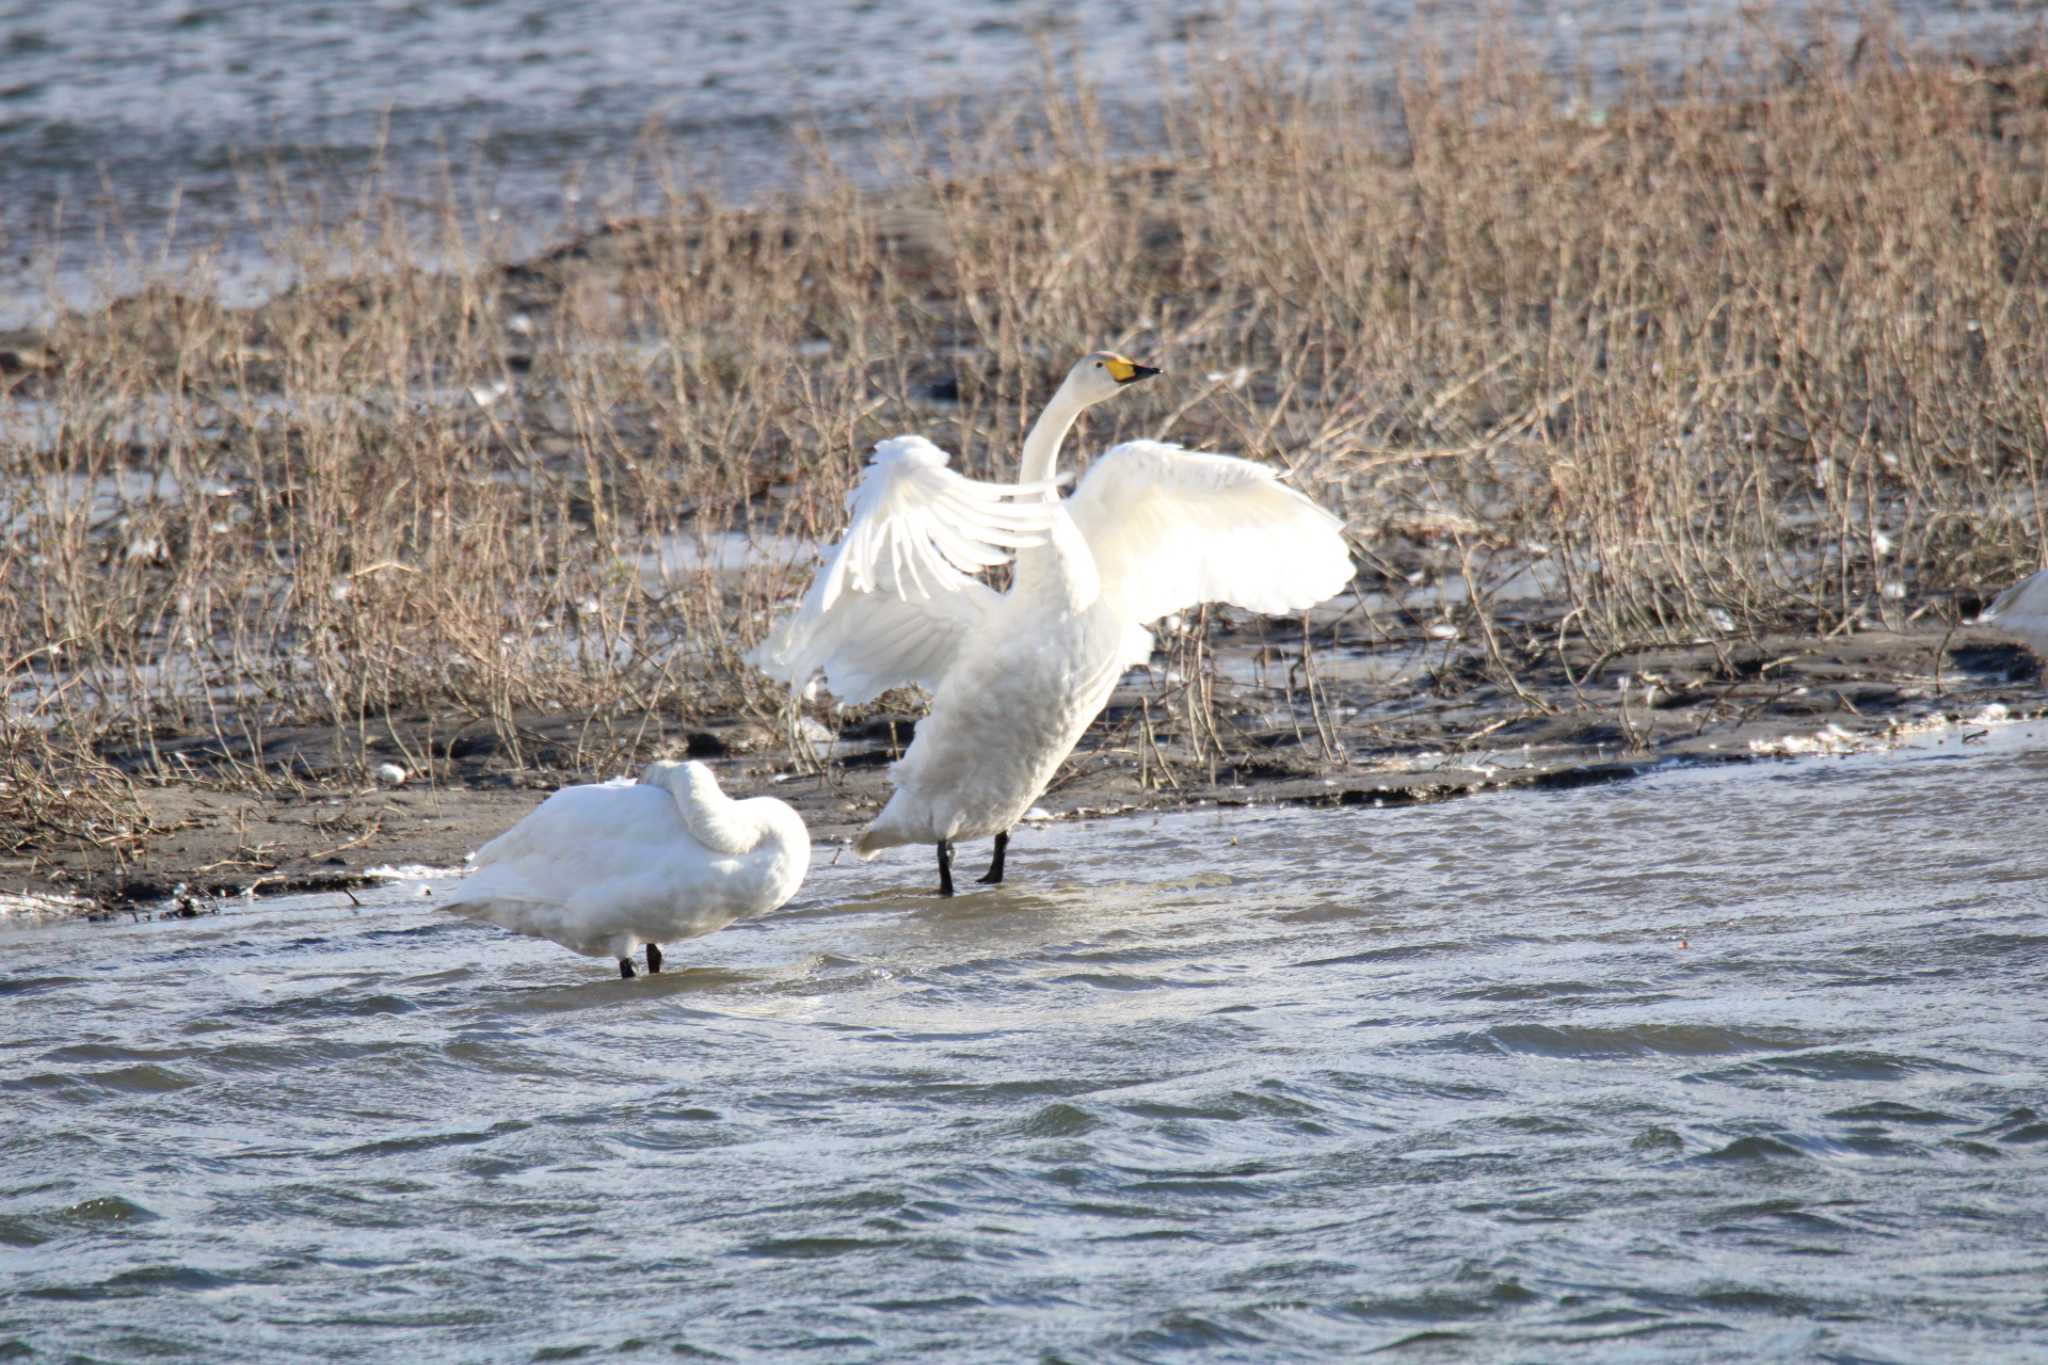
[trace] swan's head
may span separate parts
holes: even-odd
[[[1086,407],[1114,396],[1131,384],[1159,373],[1157,369],[1140,364],[1118,353],[1110,351],[1097,351],[1084,356],[1069,372],[1061,388]]]

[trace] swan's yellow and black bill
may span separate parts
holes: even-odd
[[[1104,362],[1112,378],[1119,384],[1126,384],[1158,374],[1159,369],[1139,364],[1119,355],[1112,355]]]

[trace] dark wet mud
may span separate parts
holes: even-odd
[[[1426,638],[1351,644],[1326,624],[1305,670],[1298,635],[1281,645],[1279,625],[1245,621],[1212,625],[1207,713],[1188,720],[1191,691],[1163,660],[1130,675],[1039,805],[1045,820],[1218,805],[1398,805],[1508,788],[1556,788],[1623,780],[1670,761],[1720,763],[1857,752],[1944,725],[1971,730],[2048,711],[2037,660],[2025,649],[1986,631],[1868,632],[1826,640],[1791,637],[1706,642],[1598,659],[1551,658],[1503,672],[1473,647]],[[822,845],[847,840],[887,800],[887,765],[914,734],[914,713],[874,715],[835,733],[810,721],[800,737],[751,718],[689,725],[642,717],[618,733],[618,758],[603,760],[586,717],[525,716],[510,739],[485,723],[452,730],[427,714],[391,717],[371,751],[408,769],[401,786],[346,785],[358,732],[299,726],[266,732],[264,745],[237,749],[217,738],[159,741],[151,747],[200,773],[256,762],[304,776],[304,794],[244,794],[189,785],[144,788],[141,799],[163,833],[125,867],[94,851],[65,850],[11,871],[8,889],[76,895],[107,907],[161,903],[176,885],[217,896],[359,886],[370,869],[406,863],[451,868],[559,785],[635,772],[645,756],[702,757],[736,791],[773,794],[796,805]],[[110,753],[141,768],[145,753]]]

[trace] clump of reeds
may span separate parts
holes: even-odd
[[[949,172],[872,195],[821,169],[807,194],[744,210],[678,189],[654,212],[512,268],[458,205],[425,231],[374,194],[340,224],[304,219],[273,244],[300,282],[249,311],[215,302],[202,270],[63,321],[12,387],[22,416],[0,450],[0,656],[9,657],[10,772],[115,754],[134,772],[235,781],[355,779],[399,714],[429,714],[436,735],[487,723],[520,762],[523,715],[580,714],[593,753],[629,745],[648,715],[771,714],[782,703],[740,661],[803,566],[659,568],[661,547],[733,533],[829,539],[868,446],[903,429],[927,432],[972,472],[1007,476],[1029,417],[1075,353],[1116,343],[1165,365],[1174,378],[1091,417],[1084,448],[1141,433],[1274,461],[1350,520],[1371,578],[1463,582],[1450,605],[1498,674],[1574,640],[1597,652],[1655,640],[1912,621],[2034,566],[2048,549],[2039,492],[2048,427],[2043,348],[2048,65],[2026,57],[1994,70],[1913,55],[1874,30],[1856,48],[1762,46],[1747,64],[1589,106],[1508,45],[1488,45],[1454,77],[1418,61],[1389,102],[1364,82],[1291,80],[1247,59],[1217,61],[1163,112],[1170,146],[1141,163],[1112,146],[1086,90],[1057,92],[1014,129],[944,148]],[[264,759],[268,734],[318,724],[354,737],[352,771],[289,774]],[[1492,589],[1527,572],[1547,589],[1539,605],[1495,614]],[[202,762],[160,755],[165,738],[215,736]]]

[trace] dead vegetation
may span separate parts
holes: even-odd
[[[89,838],[126,851],[147,835],[128,781],[363,785],[379,760],[445,777],[456,747],[485,735],[500,766],[583,768],[643,749],[654,732],[723,717],[786,734],[784,703],[740,659],[840,519],[843,494],[875,439],[923,430],[973,472],[1007,476],[1029,418],[1074,353],[1112,343],[1164,365],[1171,379],[1091,420],[1087,446],[1141,433],[1273,461],[1351,521],[1368,595],[1338,627],[1349,646],[1444,640],[1440,687],[1487,681],[1542,707],[1517,676],[1561,666],[1575,689],[1618,651],[1666,642],[1951,621],[2048,552],[2040,488],[2048,436],[2043,267],[2048,245],[2048,63],[2019,57],[1994,69],[1913,55],[1874,29],[1852,47],[1761,43],[1739,67],[1591,108],[1508,44],[1485,45],[1456,81],[1418,61],[1394,97],[1326,75],[1307,85],[1231,59],[1165,110],[1166,155],[1141,165],[1117,153],[1087,92],[1056,94],[1015,124],[943,147],[944,179],[921,172],[932,149],[906,146],[899,189],[870,195],[823,167],[806,195],[742,210],[678,188],[661,208],[514,267],[497,264],[487,221],[454,202],[425,233],[372,185],[338,228],[276,196],[265,207],[299,284],[252,311],[216,302],[204,265],[0,351],[10,411],[0,449],[0,656],[11,660],[0,727],[0,823],[14,852]],[[1172,687],[1111,738],[1157,784],[1230,751],[1199,638],[1178,639]],[[1284,685],[1302,755],[1340,763],[1344,749],[1297,643]],[[320,762],[279,756],[276,732],[304,726],[333,737]],[[572,718],[544,753],[534,750],[533,717]]]

